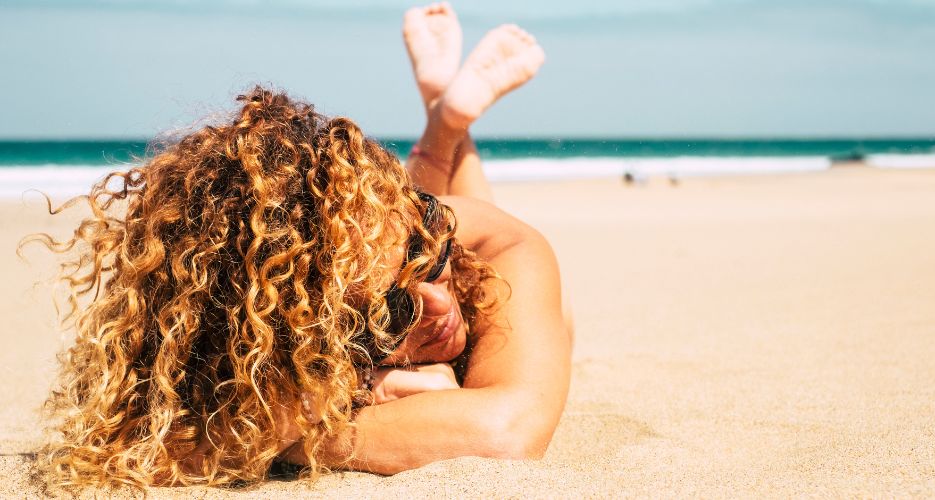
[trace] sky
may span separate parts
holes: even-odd
[[[465,30],[465,53],[492,27],[513,21],[534,34],[546,51],[548,60],[534,80],[498,102],[471,130],[478,137],[915,137],[935,137],[935,0],[475,0],[453,3]],[[315,104],[322,113],[353,117],[371,136],[411,137],[419,135],[425,122],[400,34],[401,15],[412,3],[400,1],[200,0],[0,0],[0,93],[5,99],[0,115],[0,139],[148,138],[157,133],[185,128],[205,116],[218,116],[235,108],[233,97],[257,83],[270,85]]]

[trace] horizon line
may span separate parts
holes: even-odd
[[[847,135],[747,135],[651,135],[639,136],[635,135],[607,136],[570,134],[560,135],[472,136],[475,142],[481,141],[488,142],[504,141],[521,142],[562,141],[567,140],[597,142],[604,141],[700,141],[829,141],[883,141],[887,140],[910,141],[935,141],[935,133],[928,135],[924,134],[912,135],[887,135],[883,134]],[[93,137],[0,137],[0,144],[21,143],[145,143],[159,143],[158,138],[109,136]],[[417,142],[419,138],[414,136],[370,135],[370,138],[383,142]]]

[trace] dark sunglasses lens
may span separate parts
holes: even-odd
[[[426,282],[432,282],[438,279],[444,271],[450,257],[452,243],[452,239],[448,239],[443,245],[442,251],[435,265],[425,279]]]
[[[387,294],[386,300],[390,315],[390,320],[389,331],[393,333],[400,334],[410,327],[413,322],[415,313],[415,309],[412,297],[404,290],[394,288],[391,292]]]
[[[429,194],[419,192],[419,198],[426,204],[422,223],[425,229],[437,237],[442,235],[451,230],[451,227],[443,215],[443,211],[439,210],[437,198]],[[448,239],[443,245],[438,258],[429,272],[425,280],[427,282],[432,282],[438,279],[443,272],[446,266],[450,255],[451,247],[451,239]],[[410,259],[415,258],[417,253],[421,253],[422,249],[416,248],[410,248],[411,252]]]

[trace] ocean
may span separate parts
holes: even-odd
[[[871,167],[886,168],[935,168],[935,137],[929,138],[857,139],[592,139],[567,138],[547,139],[478,139],[476,143],[489,178],[495,182],[631,176],[635,181],[652,176],[681,177],[707,175],[737,175],[827,170],[832,164],[861,160]],[[0,198],[19,197],[32,188],[56,197],[85,193],[93,182],[109,171],[121,169],[138,162],[148,154],[147,141],[117,140],[83,140],[79,141],[0,141]],[[382,138],[381,143],[401,156],[407,154],[413,144],[413,139]]]

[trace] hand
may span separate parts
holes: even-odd
[[[276,432],[276,437],[279,442],[279,453],[301,440],[304,434],[296,421],[297,416],[296,411],[296,405],[281,404],[274,404],[272,409],[275,421],[274,427]],[[302,407],[308,406],[302,413],[304,418],[312,425],[317,424],[320,420],[320,416],[313,414],[312,409],[312,403],[309,398],[308,394],[302,393],[300,401]]]
[[[373,390],[375,404],[381,404],[415,394],[430,391],[435,391],[460,388],[458,384],[452,367],[446,363],[435,363],[437,364],[413,365],[407,368],[386,367],[375,370],[373,374],[374,379]]]

